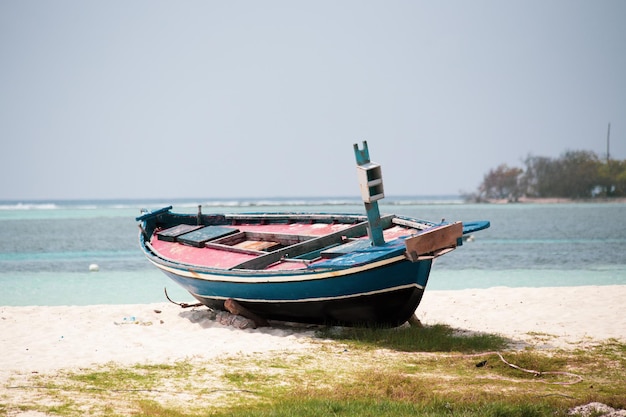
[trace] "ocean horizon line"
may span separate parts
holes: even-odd
[[[296,196],[294,197],[224,197],[156,198],[85,199],[22,199],[0,200],[0,210],[44,210],[67,209],[131,208],[148,205],[153,206],[165,206],[169,205],[184,206],[195,206],[199,205],[211,207],[223,206],[228,207],[247,207],[284,205],[295,206],[309,206],[326,205],[335,206],[363,204],[359,196]],[[393,205],[442,204],[459,204],[465,202],[461,195],[399,195],[397,196],[387,196],[380,204]]]

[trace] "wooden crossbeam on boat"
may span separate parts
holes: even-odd
[[[462,221],[450,224],[444,225],[427,230],[417,235],[405,240],[406,252],[407,258],[414,262],[420,260],[420,256],[431,254],[444,249],[456,248],[458,241],[463,236],[463,226]]]
[[[424,230],[433,227],[433,224],[431,224],[424,222],[420,222],[413,220],[406,219],[398,217],[396,217],[392,219],[393,224],[404,226],[412,228],[419,230]]]

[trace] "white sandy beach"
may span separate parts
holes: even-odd
[[[0,381],[5,382],[12,374],[41,373],[63,368],[85,367],[112,362],[121,364],[144,363],[165,363],[185,359],[208,360],[229,355],[276,351],[286,353],[316,348],[312,342],[313,332],[299,327],[266,328],[241,330],[220,324],[210,319],[207,308],[184,309],[169,303],[160,304],[39,307],[0,307]],[[626,286],[588,286],[553,288],[499,288],[453,291],[427,291],[418,310],[418,316],[424,324],[443,323],[463,331],[497,333],[510,338],[514,347],[535,346],[542,348],[572,348],[613,338],[626,342],[626,315],[623,310],[626,293]]]
[[[454,291],[426,291],[417,312],[423,324],[443,323],[457,329],[475,332],[498,333],[510,339],[513,347],[522,348],[529,346],[541,348],[575,348],[611,339],[626,342],[626,315],[623,310],[626,299],[626,285],[604,286],[553,287],[545,288],[516,288],[498,287],[486,289],[470,289]]]

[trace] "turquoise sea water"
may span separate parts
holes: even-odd
[[[305,198],[289,200],[284,199],[254,200],[91,201],[0,202],[0,305],[74,305],[144,303],[166,301],[162,291],[166,287],[171,297],[179,301],[191,302],[192,298],[163,275],[144,258],[137,244],[138,227],[134,219],[142,208],[154,209],[173,204],[175,211],[196,212],[198,203],[203,205],[203,212],[259,212],[263,211],[364,213],[362,204],[356,199]],[[530,204],[464,204],[456,197],[388,197],[380,203],[381,212],[407,215],[429,220],[491,220],[491,229],[475,233],[475,240],[436,260],[427,289],[445,290],[501,286],[528,287],[626,284],[626,204],[614,203]],[[99,272],[89,272],[89,264],[98,264]]]

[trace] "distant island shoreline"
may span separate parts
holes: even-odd
[[[618,203],[622,204],[626,203],[626,197],[609,198],[605,197],[591,198],[579,199],[551,197],[542,198],[528,197],[521,197],[515,200],[505,198],[501,199],[485,199],[481,201],[476,201],[476,203],[497,204],[557,204],[580,203]]]

